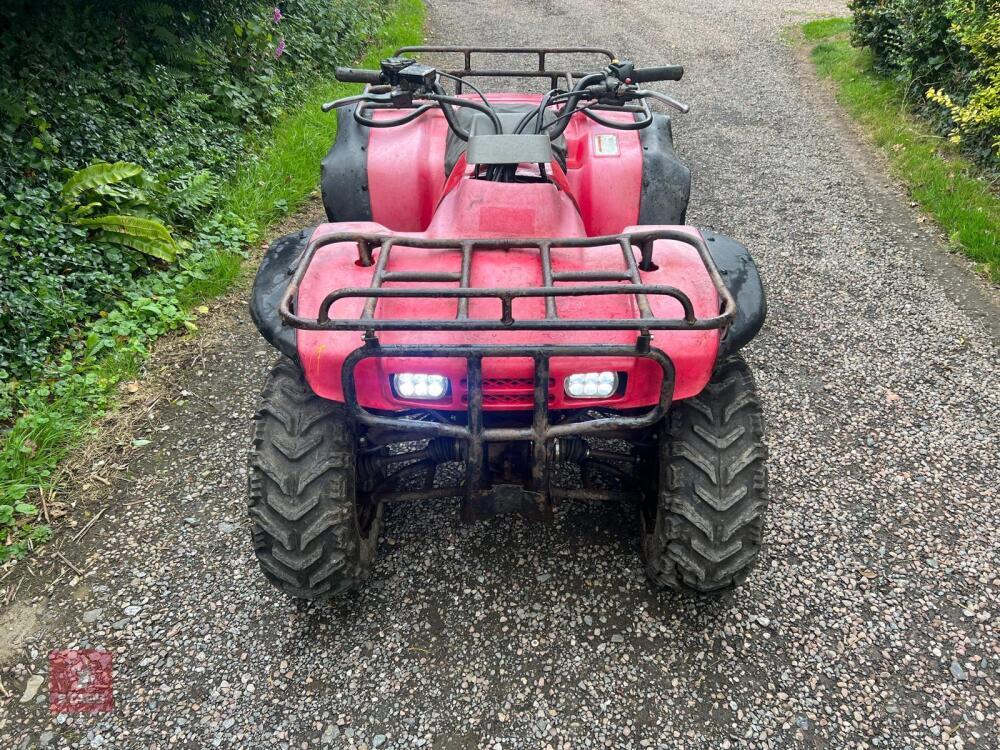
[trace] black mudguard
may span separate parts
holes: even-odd
[[[720,271],[724,282],[735,299],[737,309],[736,318],[726,332],[720,344],[719,360],[732,355],[744,346],[758,334],[765,320],[767,309],[765,294],[760,276],[749,251],[736,240],[703,228],[702,233],[706,239],[708,248]]]
[[[651,125],[639,131],[643,154],[642,181],[638,225],[684,225],[691,188],[690,170],[681,162],[674,151],[671,121],[667,115],[655,114]]]
[[[321,163],[321,188],[324,205],[329,222],[372,221],[372,211],[369,191],[367,159],[370,129],[354,121],[355,106],[337,109],[337,135],[333,145]]]
[[[271,244],[262,261],[255,278],[250,301],[250,315],[261,334],[275,349],[297,362],[298,354],[295,329],[284,325],[279,316],[280,302],[300,258],[315,228],[311,227],[276,239]]]

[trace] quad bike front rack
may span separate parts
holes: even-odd
[[[373,336],[377,330],[414,331],[582,330],[638,330],[648,340],[649,330],[708,330],[724,328],[736,315],[736,305],[702,236],[669,228],[616,235],[575,238],[481,238],[447,239],[342,232],[326,234],[310,241],[280,302],[280,315],[286,324],[302,330],[333,331],[363,331]],[[719,316],[696,318],[689,296],[674,286],[643,284],[639,271],[652,269],[653,244],[658,240],[678,240],[694,247],[707,271],[722,304]],[[374,267],[372,282],[368,288],[353,287],[333,291],[322,301],[317,319],[297,316],[294,306],[300,284],[319,248],[349,242],[357,245],[359,266]],[[533,249],[539,252],[543,282],[537,287],[501,288],[470,286],[475,250]],[[641,317],[630,319],[560,319],[555,305],[556,297],[634,295]],[[388,298],[452,298],[458,301],[456,318],[426,320],[374,318],[378,300]],[[393,249],[397,248],[456,249],[463,253],[460,272],[403,272],[387,270]],[[551,269],[551,249],[614,246],[620,246],[625,267],[616,269],[558,272]],[[682,318],[655,318],[647,300],[651,294],[676,298],[685,313]],[[513,299],[545,298],[546,310],[544,319],[514,319]],[[468,318],[468,299],[492,298],[501,301],[501,319]],[[337,301],[348,298],[367,299],[361,318],[331,318],[331,309]],[[384,282],[458,283],[458,287],[386,288]],[[586,282],[575,286],[554,286],[560,282]],[[641,253],[640,263],[635,260],[634,250],[637,246]],[[377,261],[373,257],[373,248],[380,247]]]
[[[550,508],[547,497],[571,496],[599,500],[622,500],[626,492],[603,488],[570,489],[549,486],[552,461],[579,448],[582,437],[615,438],[653,427],[666,414],[672,401],[675,378],[674,364],[662,350],[651,346],[651,330],[709,330],[725,328],[735,317],[736,305],[701,235],[668,228],[600,237],[519,239],[504,238],[446,239],[334,232],[314,238],[303,253],[279,307],[284,324],[306,331],[364,331],[365,343],[346,358],[342,367],[342,387],[349,416],[354,423],[376,431],[390,442],[437,441],[438,445],[394,457],[397,464],[408,459],[430,462],[425,453],[434,452],[465,463],[463,518],[467,520],[515,508],[533,515],[546,515]],[[359,404],[354,373],[364,358],[465,358],[467,365],[468,405],[463,422],[456,419],[429,421],[371,411]],[[605,415],[581,420],[552,418],[549,406],[550,360],[554,357],[633,357],[653,360],[663,372],[659,400],[655,407],[632,414]],[[387,331],[604,330],[636,330],[635,345],[382,345],[376,332]],[[655,240],[683,241],[696,249],[722,301],[719,315],[698,319],[686,294],[673,286],[643,284],[639,271],[651,268]],[[484,420],[482,359],[500,357],[531,358],[535,366],[530,426],[488,426]],[[338,289],[326,295],[315,318],[297,315],[295,306],[298,290],[318,249],[347,241],[357,245],[359,265],[374,266],[371,287]],[[476,250],[537,248],[541,260],[542,284],[531,288],[491,288],[470,286]],[[531,443],[531,479],[529,488],[488,482],[484,446],[504,442]],[[633,295],[640,315],[631,319],[560,319],[555,301],[559,296]],[[415,320],[374,317],[380,298],[456,298],[458,311],[454,319]],[[396,248],[459,249],[463,255],[460,272],[401,272],[388,270],[390,257]],[[623,263],[621,268],[566,272],[552,271],[551,248],[613,246],[621,247]],[[433,486],[433,469],[423,489],[381,492],[378,501],[413,500],[460,495],[461,488]],[[501,301],[500,319],[469,318],[468,300],[488,297]],[[666,295],[680,302],[682,318],[656,318],[649,305],[649,295]],[[544,298],[545,318],[519,319],[513,315],[513,299]],[[336,301],[360,297],[367,301],[360,317],[340,318],[331,315]],[[428,287],[384,288],[386,282],[418,282]],[[640,250],[640,261],[636,262],[634,247]],[[413,474],[413,465],[400,470]]]

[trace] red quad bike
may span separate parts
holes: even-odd
[[[760,277],[746,248],[724,236],[684,224],[691,176],[674,154],[670,118],[650,111],[650,99],[687,112],[687,106],[642,84],[681,80],[681,66],[639,68],[600,49],[410,47],[383,61],[380,70],[337,69],[337,80],[367,84],[363,93],[324,106],[338,112],[338,136],[321,169],[328,223],[281,238],[270,247],[256,278],[250,310],[261,333],[283,355],[269,375],[255,423],[249,482],[253,545],[265,578],[295,598],[320,599],[357,589],[372,572],[384,503],[461,496],[463,520],[516,511],[546,518],[556,502],[571,498],[638,504],[646,571],[655,584],[678,591],[715,592],[741,583],[759,555],[767,489],[761,408],[748,367],[736,352],[758,333],[766,312]],[[548,92],[483,94],[470,80],[479,77],[543,81]],[[473,55],[494,59],[532,61],[524,69],[474,69]],[[595,72],[572,73],[553,66],[553,57],[594,59]],[[463,59],[462,67],[433,67],[413,57]]]

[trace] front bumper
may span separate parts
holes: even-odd
[[[350,418],[356,425],[377,430],[399,441],[433,438],[451,438],[462,442],[465,467],[465,496],[474,502],[482,502],[485,496],[495,496],[495,488],[490,486],[485,457],[485,446],[490,443],[528,442],[531,446],[530,482],[525,491],[542,512],[548,507],[553,447],[560,438],[579,437],[611,437],[652,427],[666,414],[672,401],[675,376],[673,362],[661,350],[647,346],[596,345],[486,346],[386,346],[370,343],[353,352],[344,362],[342,372],[346,407]],[[464,421],[424,421],[372,412],[358,402],[355,372],[358,364],[366,359],[387,357],[424,359],[431,358],[461,358],[467,362],[468,402]],[[597,362],[615,357],[631,357],[647,359],[659,366],[662,376],[658,404],[637,414],[604,414],[593,419],[563,420],[563,412],[550,410],[550,360],[555,357],[593,358]],[[483,391],[481,386],[483,358],[510,357],[530,358],[534,364],[534,388],[530,425],[488,427],[484,420]],[[440,492],[427,488],[419,493],[420,497],[455,496],[455,488],[445,488]],[[597,496],[603,493],[593,491],[572,493]]]

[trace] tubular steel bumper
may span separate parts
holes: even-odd
[[[414,440],[443,437],[464,441],[466,448],[465,491],[470,500],[477,500],[490,492],[485,463],[485,444],[493,442],[526,441],[532,443],[531,482],[527,492],[543,514],[549,493],[550,444],[554,439],[573,436],[598,436],[652,427],[665,415],[671,403],[674,385],[674,365],[660,349],[620,345],[575,345],[417,346],[368,344],[356,350],[343,362],[342,375],[345,400],[351,419],[357,424],[402,433]],[[442,358],[462,358],[466,360],[469,398],[465,424],[419,421],[373,413],[359,404],[355,376],[356,366],[364,359],[385,357]],[[642,413],[560,423],[551,421],[549,408],[550,360],[554,357],[618,357],[622,356],[645,358],[657,362],[663,374],[658,404]],[[534,390],[531,425],[523,427],[487,427],[484,423],[482,380],[482,360],[488,357],[530,357],[534,363]],[[455,488],[444,488],[440,493],[429,488],[418,492],[420,497],[455,496]],[[603,500],[605,492],[573,492]]]

